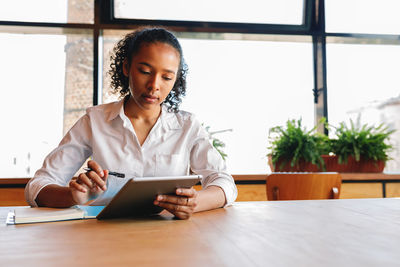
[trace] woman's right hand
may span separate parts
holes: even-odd
[[[106,183],[107,185],[108,170],[103,170],[97,162],[90,160],[88,163],[88,167],[92,170],[85,173],[81,173],[76,179],[72,179],[69,184],[69,187],[71,191],[72,197],[75,203],[79,205],[87,203],[87,202],[96,198],[104,192],[107,188]]]

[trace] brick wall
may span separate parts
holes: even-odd
[[[71,127],[85,112],[85,108],[92,106],[93,100],[93,39],[91,34],[67,34],[67,42],[65,46],[66,60],[65,90],[64,93],[64,122],[63,133],[65,134]],[[70,0],[68,3],[68,21],[84,23],[93,23],[94,11],[94,5],[93,0]]]

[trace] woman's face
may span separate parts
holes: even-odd
[[[130,69],[126,61],[123,67],[124,75],[129,77],[129,84],[131,92],[131,96],[135,103],[140,108],[147,110],[154,109],[159,110],[161,104],[169,94],[173,87],[177,77],[177,73],[179,68],[180,58],[179,52],[175,48],[168,44],[157,42],[159,43],[144,43],[136,55],[132,59]]]

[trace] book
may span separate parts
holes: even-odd
[[[77,205],[70,208],[54,208],[34,207],[18,208],[14,210],[14,214],[9,215],[7,220],[7,224],[21,224],[30,223],[49,222],[70,220],[87,219],[95,218],[100,213],[104,206],[89,206]],[[14,220],[11,220],[13,216]]]

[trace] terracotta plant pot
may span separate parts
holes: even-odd
[[[385,165],[384,161],[364,160],[361,158],[359,162],[358,162],[351,156],[348,157],[347,163],[339,164],[337,156],[329,156],[323,156],[326,166],[326,171],[331,172],[367,172],[376,173],[383,172]]]
[[[334,156],[325,155],[326,171],[329,172],[358,172],[358,163],[355,161],[353,157],[349,157],[347,163],[339,164],[338,159],[338,157],[334,155]]]
[[[292,167],[291,165],[290,167],[291,162],[290,161],[288,162],[280,168],[281,164],[282,164],[282,160],[278,160],[276,164],[276,168],[271,168],[272,171],[281,172],[317,172],[319,171],[318,166],[309,162],[305,162],[304,160],[300,160],[298,166],[296,165]]]
[[[385,162],[383,161],[364,160],[362,159],[358,162],[351,156],[348,157],[347,163],[339,164],[338,161],[338,157],[334,155],[322,155],[325,165],[326,169],[324,170],[327,172],[361,172],[378,173],[382,172],[385,166]],[[318,172],[325,171],[321,168],[318,168],[317,165],[308,162],[300,161],[298,166],[290,166],[290,162],[288,162],[281,168],[279,168],[282,163],[282,159],[277,161],[275,169],[272,164],[272,160],[269,156],[269,164],[272,172],[276,171],[277,172]]]
[[[359,172],[363,172],[378,173],[383,172],[385,166],[385,162],[381,160],[377,161],[371,160],[362,160],[364,161],[360,161]]]

